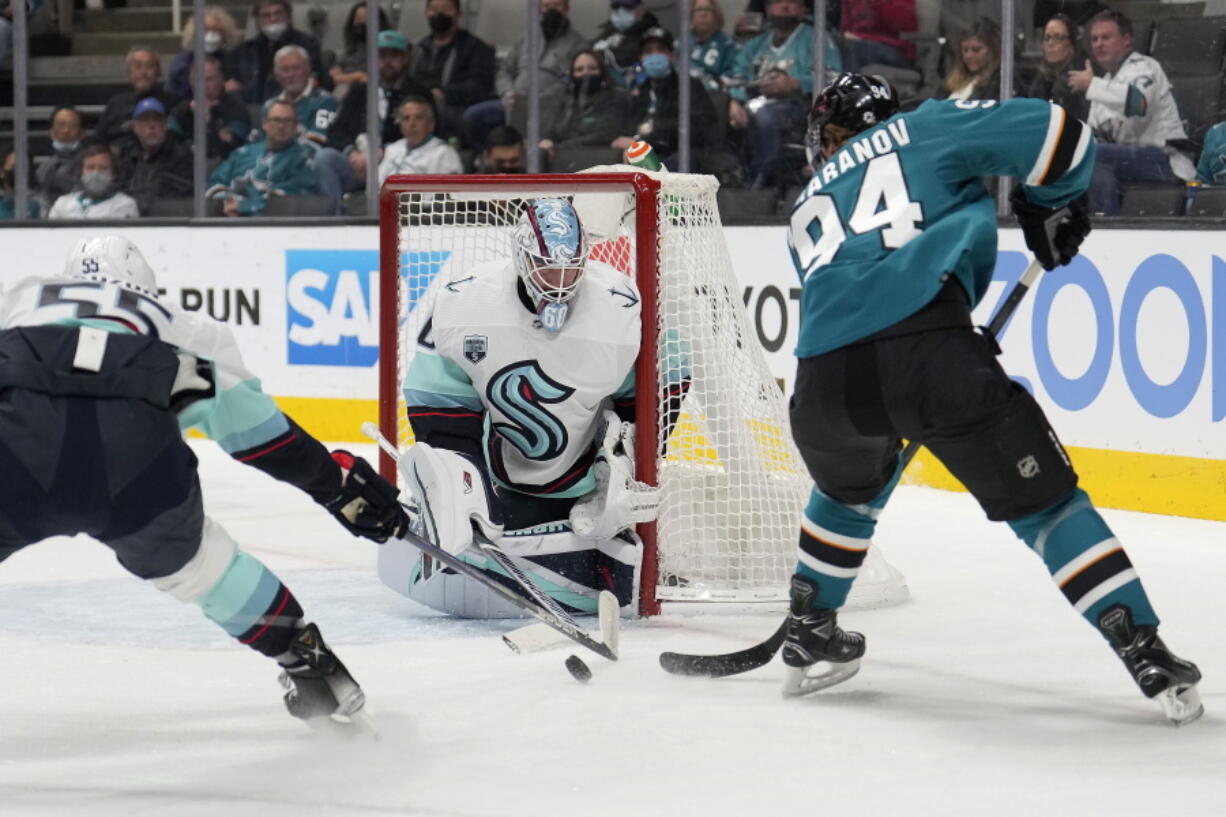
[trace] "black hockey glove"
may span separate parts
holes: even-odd
[[[1062,208],[1055,209],[1031,203],[1026,197],[1022,185],[1017,185],[1010,196],[1010,201],[1028,247],[1045,270],[1050,270],[1068,263],[1077,255],[1079,247],[1092,228],[1083,199],[1079,198]]]
[[[331,456],[341,470],[341,493],[323,504],[350,533],[383,543],[390,537],[399,536],[408,524],[407,516],[398,501],[398,489],[380,476],[367,461],[344,450],[336,450]]]

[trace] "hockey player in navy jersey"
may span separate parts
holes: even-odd
[[[595,612],[599,591],[610,590],[625,609],[633,604],[642,545],[631,526],[654,516],[657,492],[633,479],[634,366],[640,343],[640,302],[635,282],[611,266],[589,258],[588,239],[573,204],[559,197],[530,201],[515,226],[512,256],[475,267],[442,272],[427,312],[403,386],[408,418],[417,441],[401,458],[401,469],[420,509],[423,531],[433,542],[514,587],[474,544],[472,525],[512,556],[542,590],[572,612]],[[389,586],[430,607],[464,617],[519,617],[523,613],[471,579],[442,568],[404,541],[392,541],[379,550],[379,576]]]
[[[1043,560],[1068,602],[1107,639],[1145,695],[1157,699],[1172,721],[1186,723],[1200,715],[1197,666],[1173,656],[1157,635],[1158,619],[1128,557],[1079,484],[1066,454],[1033,396],[1009,378],[997,361],[994,341],[974,330],[970,314],[992,279],[998,245],[994,204],[982,180],[987,175],[1015,176],[1019,181],[1011,200],[1028,246],[1048,271],[1072,260],[1091,224],[1077,201],[1093,175],[1095,143],[1087,127],[1059,107],[1039,100],[926,102],[913,112],[900,115],[894,90],[881,78],[844,73],[820,93],[811,110],[807,140],[815,172],[790,217],[789,244],[802,284],[798,374],[791,409],[792,432],[816,485],[804,512],[783,657],[789,668],[784,694],[805,694],[854,675],[865,649],[864,636],[839,628],[836,615],[862,562],[878,518],[901,474],[901,438],[927,446],[969,490],[992,520],[1005,521]]]
[[[159,300],[154,273],[135,245],[120,236],[101,236],[80,241],[71,252],[62,276],[18,278],[0,297],[0,561],[26,546],[55,535],[88,534],[112,549],[125,569],[181,601],[193,603],[232,637],[279,663],[286,707],[294,717],[352,722],[364,705],[364,693],[304,614],[292,592],[257,559],[242,551],[222,527],[203,512],[196,458],[181,436],[181,429],[197,428],[236,459],[305,491],[352,533],[380,542],[400,532],[407,521],[391,487],[364,461],[341,450],[331,453],[279,409],[244,365],[232,335],[222,323]]]

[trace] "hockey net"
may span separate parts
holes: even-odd
[[[642,298],[642,343],[636,375],[637,478],[662,487],[658,521],[637,527],[645,545],[640,587],[640,611],[649,615],[659,612],[661,601],[720,602],[777,602],[786,598],[788,580],[795,566],[799,519],[811,484],[789,432],[784,398],[750,326],[716,209],[717,182],[711,177],[686,174],[654,174],[620,166],[571,175],[479,176],[392,176],[381,195],[380,424],[383,434],[403,448],[412,442],[400,385],[438,281],[487,261],[510,257],[512,233],[525,202],[544,195],[572,199],[593,244],[591,255],[636,278]],[[860,607],[900,602],[907,592],[901,576],[873,553],[853,592]],[[396,471],[387,456],[381,456],[381,471],[394,480]]]

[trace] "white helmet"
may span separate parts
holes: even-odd
[[[157,295],[157,285],[154,273],[136,245],[126,238],[116,235],[101,235],[80,240],[68,255],[64,272],[67,277],[110,280],[130,283],[152,294]]]
[[[540,198],[526,205],[514,234],[516,267],[544,327],[556,333],[563,327],[568,309],[568,304],[577,294],[589,250],[586,235],[574,206],[568,200],[559,198]]]

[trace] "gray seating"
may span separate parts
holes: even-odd
[[[726,225],[733,222],[761,220],[776,214],[778,191],[774,189],[753,190],[721,189],[717,193],[717,204],[722,223]]]
[[[1184,185],[1132,185],[1125,191],[1119,215],[1137,217],[1167,217],[1183,215],[1186,196]]]
[[[266,201],[264,216],[272,217],[330,216],[334,214],[334,201],[328,196],[269,196]]]
[[[1170,75],[1170,79],[1177,106],[1189,138],[1199,141],[1210,127],[1223,119],[1223,77],[1216,71],[1208,74],[1193,76]]]
[[[1164,19],[1157,24],[1150,54],[1162,64],[1167,74],[1202,74],[1219,73],[1226,53],[1226,17],[1207,17],[1188,19]]]
[[[1187,216],[1206,218],[1221,218],[1226,217],[1226,188],[1215,187],[1217,188],[1201,188],[1197,193],[1193,202],[1187,212]]]

